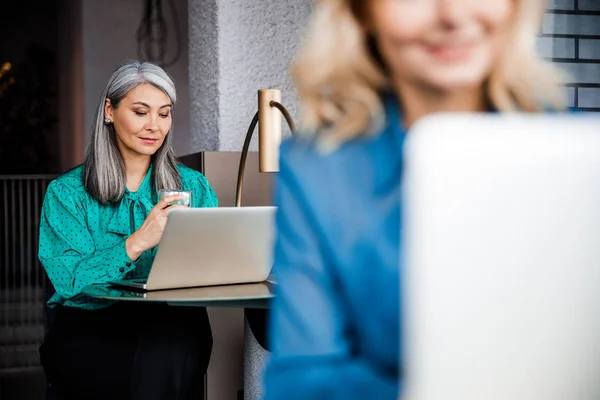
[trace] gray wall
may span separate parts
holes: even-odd
[[[297,50],[301,34],[312,8],[313,0],[262,0],[258,1],[238,0],[189,0],[190,65],[191,129],[193,133],[190,151],[237,151],[241,149],[247,128],[257,108],[257,90],[264,88],[282,88],[283,102],[295,118],[298,114],[298,102],[288,72],[290,62]],[[250,149],[257,149],[255,139]]]
[[[554,61],[569,74],[568,85],[571,101],[571,105],[578,109],[592,111],[600,111],[600,0],[549,0],[549,12],[546,15],[539,42],[539,46],[544,56]]]

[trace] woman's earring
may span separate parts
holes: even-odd
[[[106,118],[104,120],[105,125],[110,125],[112,122],[110,119]]]

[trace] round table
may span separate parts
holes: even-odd
[[[273,291],[274,284],[267,282],[256,283],[188,288],[150,291],[145,291],[108,284],[98,284],[87,286],[82,290],[85,295],[95,298],[117,301],[162,302],[175,306],[214,307],[253,308],[268,308],[269,300],[274,296]]]

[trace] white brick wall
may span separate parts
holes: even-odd
[[[567,85],[572,106],[579,109],[600,112],[600,0],[548,0],[548,11],[545,17],[538,44],[538,48],[543,57],[554,61],[569,74]]]

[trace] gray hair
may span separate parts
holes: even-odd
[[[102,94],[93,127],[91,141],[84,164],[84,184],[87,191],[100,202],[107,203],[119,201],[125,193],[126,179],[125,165],[121,154],[117,146],[117,140],[113,125],[107,125],[103,122],[105,118],[104,109],[106,99],[110,100],[112,107],[118,108],[122,99],[132,90],[141,84],[148,83],[159,89],[169,97],[173,108],[176,102],[176,91],[173,79],[160,67],[149,62],[127,61],[114,72],[108,82]],[[152,181],[155,191],[163,189],[181,189],[182,185],[172,144],[172,126],[162,145],[152,157],[153,166],[152,175]]]

